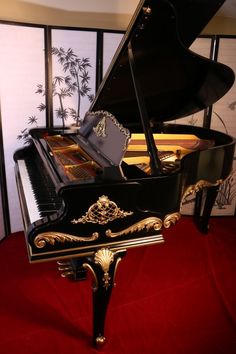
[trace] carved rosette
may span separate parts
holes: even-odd
[[[99,235],[96,231],[89,237],[83,237],[57,232],[45,232],[36,236],[35,240],[34,238],[34,243],[37,248],[41,248],[45,247],[47,243],[53,245],[54,245],[56,241],[60,243],[71,242],[89,242],[94,241],[98,239]]]
[[[95,263],[100,265],[104,273],[103,278],[104,285],[103,285],[106,289],[107,290],[110,285],[110,281],[111,279],[109,273],[109,269],[111,264],[114,260],[114,255],[112,251],[111,251],[107,248],[102,248],[95,253],[95,255],[94,259]]]
[[[204,188],[208,187],[212,187],[221,185],[223,183],[223,179],[220,179],[213,183],[206,180],[199,180],[196,184],[192,185],[189,186],[185,191],[182,198],[181,204],[183,203],[186,198],[190,195],[194,194],[198,192]]]
[[[76,224],[81,223],[85,224],[86,223],[96,223],[102,225],[106,224],[116,219],[123,218],[133,214],[133,212],[131,211],[124,211],[119,208],[116,203],[110,200],[107,196],[103,195],[104,196],[99,197],[98,201],[90,206],[88,210],[85,215],[78,219],[74,219],[70,222]]]

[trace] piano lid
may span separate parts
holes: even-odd
[[[105,110],[111,112],[123,125],[131,125],[137,122],[140,113],[135,88],[139,87],[149,120],[155,122],[161,122],[176,119],[193,114],[211,105],[223,96],[230,88],[234,81],[234,73],[229,67],[202,57],[192,52],[188,48],[208,22],[212,18],[224,1],[214,0],[141,0],[102,83],[89,110]],[[133,79],[137,85],[134,87]],[[131,72],[132,57],[133,63]]]

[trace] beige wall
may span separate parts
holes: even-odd
[[[91,9],[87,12],[66,11],[48,6],[38,5],[35,3],[30,3],[29,1],[17,0],[0,0],[0,20],[22,22],[40,24],[51,25],[79,27],[97,28],[121,30],[125,30],[129,22],[132,15],[131,13],[121,13],[121,6],[117,7],[118,12],[114,13],[101,12],[100,6],[99,2],[102,0],[97,0],[97,8]],[[221,17],[215,17],[206,28],[203,33],[206,34],[231,34],[236,35],[236,19]],[[135,8],[139,0],[132,0],[132,4],[129,8]],[[114,2],[113,9],[117,10]],[[118,0],[116,4],[120,4]],[[111,5],[108,9],[112,9]]]
[[[209,23],[208,25],[203,32],[205,34],[215,34],[232,35],[236,35],[236,19],[225,17],[215,16]]]
[[[96,28],[112,29],[125,30],[131,17],[131,14],[117,14],[102,13],[94,9],[94,12],[85,12],[67,11],[47,6],[45,6],[23,2],[19,0],[0,0],[0,19],[2,20],[11,21],[59,26],[64,26]],[[99,0],[97,2],[99,7]]]

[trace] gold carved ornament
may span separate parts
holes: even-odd
[[[161,230],[164,225],[164,228],[168,228],[172,225],[174,224],[180,219],[181,215],[181,214],[177,212],[175,213],[166,215],[164,219],[163,220],[159,218],[155,217],[149,217],[144,219],[125,229],[115,233],[113,233],[110,229],[106,230],[106,236],[113,238],[120,236],[126,235],[130,233],[137,232],[144,230],[148,231],[152,230],[157,231]]]
[[[221,185],[223,183],[223,179],[220,179],[213,183],[206,180],[199,180],[196,184],[188,186],[184,193],[182,197],[182,198],[181,205],[185,199],[190,195],[196,194],[198,192],[204,188],[207,188]]]
[[[76,220],[77,219],[75,219],[70,222],[74,224],[83,223],[96,223],[102,225],[107,224],[107,223],[119,218],[123,218],[133,214],[133,212],[131,211],[124,211],[119,208],[115,202],[109,200],[107,196],[103,195],[103,196],[99,197],[98,201],[90,206],[88,210],[85,215],[80,218]]]
[[[104,283],[103,285],[106,289],[107,290],[110,285],[110,281],[111,279],[108,272],[111,264],[114,260],[114,253],[107,248],[102,248],[95,253],[94,260],[95,264],[99,264],[104,272],[104,275],[102,279]],[[96,273],[93,268],[89,263],[83,263],[83,268],[87,269],[92,274],[94,282],[92,286],[93,291],[96,292],[98,289],[99,284],[98,279]],[[115,286],[115,280],[117,268],[122,258],[118,257],[116,261],[115,266],[113,277],[113,286]]]
[[[88,263],[83,263],[82,267],[86,269],[87,270],[89,270],[93,277],[94,282],[92,288],[92,289],[95,293],[98,289],[98,281],[97,276],[94,270],[90,264]]]
[[[99,264],[104,272],[103,279],[102,279],[104,283],[103,285],[106,289],[107,290],[110,285],[110,282],[111,278],[109,274],[109,269],[111,264],[114,260],[114,253],[110,250],[107,248],[102,248],[95,253],[95,257],[94,258],[95,264]]]
[[[35,237],[34,242],[35,246],[38,248],[42,248],[46,246],[46,242],[52,245],[54,245],[56,241],[61,243],[70,242],[81,242],[94,241],[98,239],[99,235],[96,231],[89,237],[84,237],[76,236],[64,233],[57,232],[51,231],[53,232],[45,232],[40,234]]]
[[[98,137],[104,137],[102,138],[106,137],[106,116],[102,116],[104,117],[98,122],[97,126],[93,128],[93,130],[97,136]]]
[[[74,224],[83,223],[96,223],[102,225],[104,225],[116,219],[126,217],[134,213],[131,211],[124,211],[119,208],[115,202],[109,200],[108,197],[103,195],[99,198],[97,202],[91,205],[85,215],[78,219],[74,219],[70,222]],[[110,238],[113,238],[144,230],[149,231],[151,230],[158,231],[163,227],[168,228],[176,223],[181,218],[181,214],[177,212],[166,215],[163,220],[160,218],[152,216],[144,219],[118,232],[113,232],[109,229],[105,231],[105,235]],[[45,247],[47,243],[53,245],[57,242],[63,243],[68,242],[91,242],[97,240],[99,237],[99,233],[95,232],[90,236],[82,237],[54,231],[40,233],[34,240],[34,243],[37,248],[41,248]]]
[[[114,116],[110,113],[106,111],[101,110],[99,111],[93,112],[89,112],[90,117],[91,116],[97,116],[101,115],[102,117],[98,123],[93,129],[94,132],[98,138],[106,138],[107,134],[106,132],[107,128],[107,120],[109,119],[117,128],[124,135],[125,139],[124,144],[122,150],[126,151],[128,143],[130,139],[130,133],[128,129],[124,128],[122,124],[120,124]]]
[[[90,222],[93,223],[97,223],[101,225],[107,224],[107,223],[116,219],[125,217],[133,214],[133,211],[124,211],[119,208],[115,202],[109,200],[107,196],[103,195],[104,196],[99,197],[98,201],[91,206],[88,210],[86,214],[80,218],[76,220],[75,219],[71,221],[73,224]],[[164,220],[156,217],[149,217],[144,219],[125,229],[118,232],[114,233],[109,229],[105,232],[106,236],[112,238],[129,234],[129,233],[138,232],[142,230],[150,231],[152,229],[155,231],[159,231],[162,227],[169,228],[171,225],[176,223],[181,217],[180,213],[176,212],[176,213],[166,215]]]

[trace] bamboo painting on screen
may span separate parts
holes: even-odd
[[[85,114],[89,108],[95,94],[96,70],[97,33],[94,31],[87,31],[56,29],[52,29],[52,63],[53,97],[53,117],[54,125],[66,126],[73,124],[78,125],[80,120],[83,120]]]

